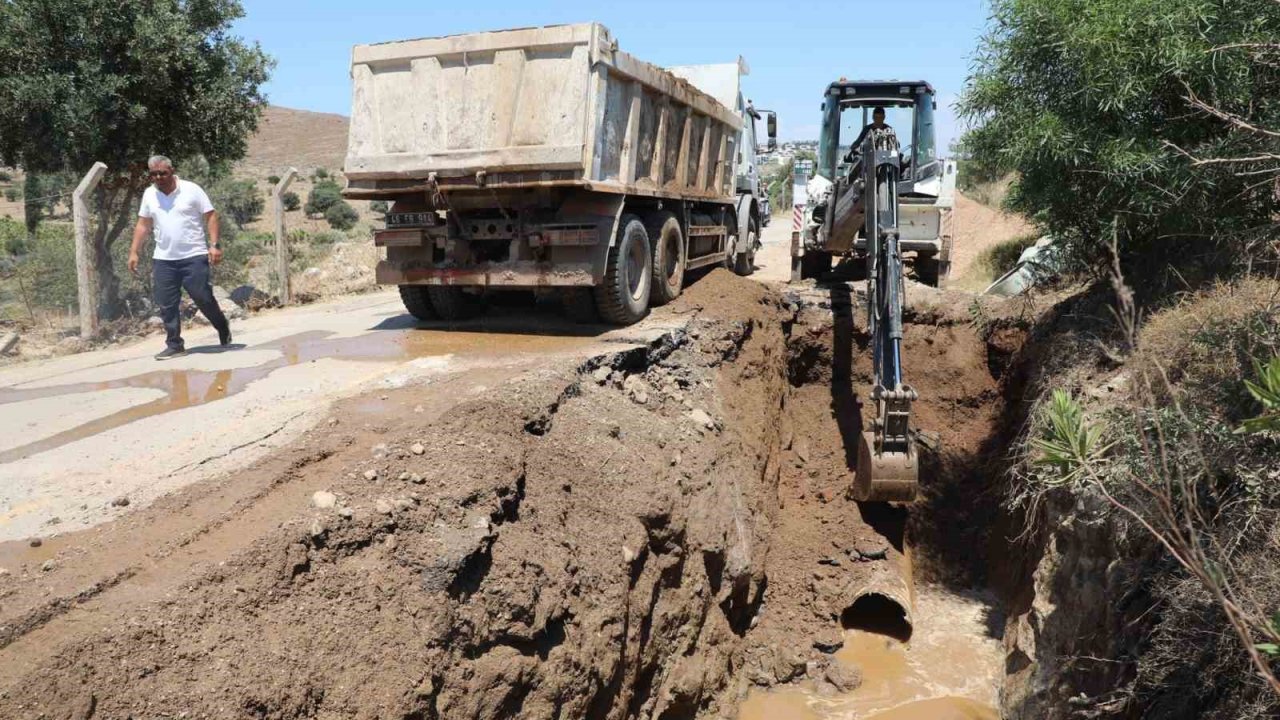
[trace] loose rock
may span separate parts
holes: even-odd
[[[131,501],[128,497],[123,496],[115,498],[110,502],[111,506],[116,507],[125,507],[129,506]]]
[[[52,559],[44,561],[40,569],[44,572],[48,572],[53,570],[56,566],[53,560]]]
[[[708,413],[700,408],[697,408],[688,413],[688,416],[692,421],[705,428],[710,430],[715,428],[715,421]]]
[[[390,502],[385,499],[379,499],[375,504],[375,511],[379,513],[379,514],[388,515],[392,514],[395,509],[391,502]]]
[[[420,443],[416,443],[409,448],[414,455],[421,455],[425,453],[425,447]]]
[[[328,509],[332,508],[336,505],[337,499],[336,495],[331,492],[322,490],[314,492],[311,499],[312,505],[319,509]]]
[[[851,692],[861,686],[863,680],[861,673],[858,669],[845,665],[828,656],[817,661],[817,673],[811,673],[817,682],[819,693],[825,695]]]
[[[367,480],[373,481],[378,479],[379,474],[378,470],[374,469],[370,469],[363,473],[363,477]]]

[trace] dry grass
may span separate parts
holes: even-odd
[[[1259,671],[1269,660],[1253,651],[1253,643],[1271,639],[1268,622],[1280,596],[1280,438],[1236,433],[1242,420],[1258,410],[1244,389],[1243,380],[1252,376],[1253,358],[1267,359],[1280,351],[1280,283],[1273,279],[1244,279],[1187,295],[1178,303],[1155,311],[1136,332],[1136,351],[1126,359],[1094,308],[1086,314],[1103,330],[1092,340],[1092,352],[1083,352],[1064,368],[1060,362],[1038,387],[1039,406],[1047,402],[1046,391],[1054,386],[1072,390],[1094,421],[1106,423],[1107,457],[1088,469],[1087,478],[1066,489],[1037,481],[1035,471],[1024,471],[1015,496],[1024,506],[1043,506],[1045,496],[1066,491],[1077,498],[1105,496],[1118,536],[1133,533],[1158,541],[1160,551],[1146,557],[1118,557],[1105,559],[1128,579],[1124,595],[1106,598],[1117,621],[1115,647],[1127,648],[1116,660],[1132,664],[1133,681],[1122,692],[1129,712],[1148,717],[1270,718],[1280,711],[1274,676],[1263,680]],[[1025,460],[1035,454],[1025,443],[1021,455]],[[1077,350],[1088,350],[1088,344],[1071,343]],[[1042,431],[1033,423],[1031,438]]]
[[[1251,278],[1231,283],[1221,283],[1206,291],[1185,297],[1176,305],[1154,314],[1140,330],[1135,360],[1139,369],[1165,373],[1172,385],[1189,394],[1203,396],[1209,401],[1224,402],[1243,397],[1240,380],[1252,373],[1252,359],[1264,359],[1280,352],[1273,330],[1280,325],[1280,280]]]

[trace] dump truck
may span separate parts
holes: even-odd
[[[748,68],[743,62],[663,69],[622,52],[607,27],[590,23],[479,33],[355,46],[351,62],[353,97],[344,194],[347,198],[391,201],[384,228],[374,231],[374,242],[387,252],[377,268],[378,283],[398,286],[406,309],[417,318],[456,320],[479,311],[487,295],[511,289],[558,296],[568,314],[577,320],[629,324],[679,295],[688,271],[719,263],[749,274],[761,225],[755,177],[756,120],[763,117],[745,102],[739,85]],[[768,114],[769,143],[776,135],[776,115]]]

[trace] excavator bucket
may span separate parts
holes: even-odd
[[[874,502],[910,502],[915,500],[918,487],[919,457],[913,440],[907,442],[905,452],[886,452],[877,448],[876,433],[870,431],[862,433],[858,451],[858,459],[852,494],[855,500]]]

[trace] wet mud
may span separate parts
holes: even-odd
[[[561,334],[492,333],[476,330],[405,329],[371,332],[349,337],[331,337],[325,332],[299,333],[253,347],[254,356],[269,353],[273,358],[253,365],[218,370],[186,369],[161,369],[124,378],[93,382],[81,382],[22,388],[0,388],[0,412],[22,412],[18,403],[61,397],[74,404],[77,395],[123,389],[159,390],[162,396],[99,417],[46,437],[0,451],[0,465],[21,459],[149,417],[216,402],[233,396],[280,369],[325,360],[353,362],[401,362],[422,358],[454,355],[479,357],[525,353],[543,353],[583,346],[588,338]],[[228,347],[192,348],[192,355],[232,355],[245,346]]]

